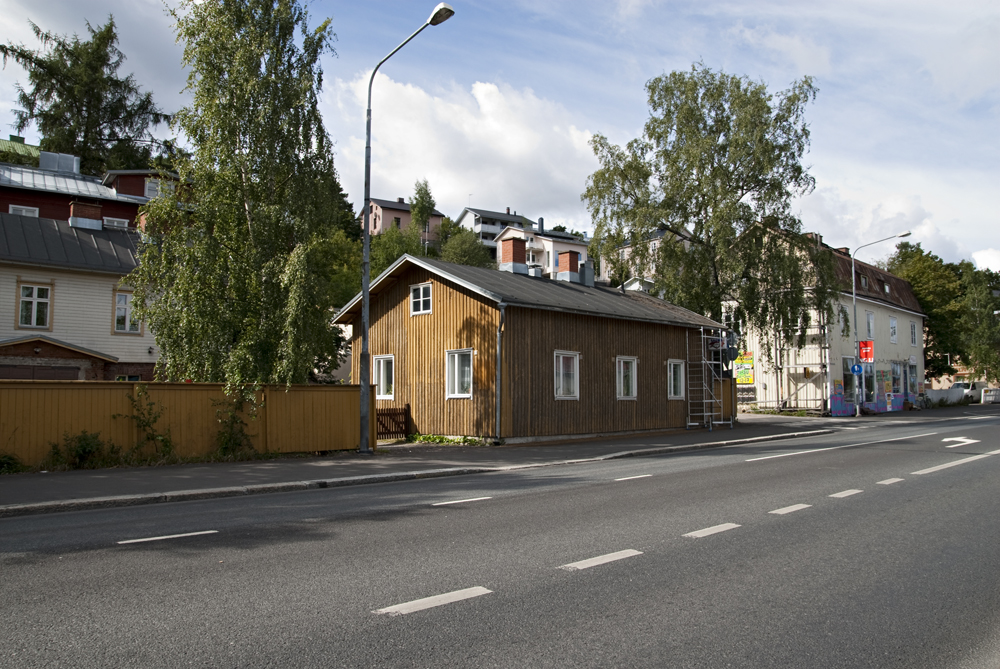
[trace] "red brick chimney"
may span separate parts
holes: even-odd
[[[526,264],[526,241],[522,238],[510,238],[501,241],[501,254],[500,263],[513,263]]]
[[[558,266],[559,272],[565,272],[578,273],[579,269],[578,264],[578,253],[574,251],[564,251],[559,253],[559,262]]]
[[[76,201],[71,201],[70,206],[70,216],[95,220],[102,220],[102,208],[100,204],[94,204]]]

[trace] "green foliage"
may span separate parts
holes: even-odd
[[[442,248],[450,238],[464,228],[449,217],[445,216],[438,230],[438,247]]]
[[[10,454],[0,452],[0,475],[5,474],[10,474],[19,473],[28,469],[20,460],[17,456]]]
[[[424,251],[421,239],[420,230],[417,226],[411,225],[402,230],[390,227],[380,234],[371,237],[370,256],[370,269],[372,281],[403,255],[422,256]]]
[[[485,444],[482,438],[471,437],[451,437],[439,435],[422,435],[418,433],[407,435],[407,442],[414,443],[425,443],[457,445],[470,445],[477,446]]]
[[[461,228],[449,236],[448,241],[441,247],[441,259],[453,263],[478,267],[496,269],[496,262],[491,258],[489,250],[482,244],[473,231]]]
[[[425,178],[423,181],[418,180],[415,184],[415,191],[414,196],[410,198],[411,226],[416,227],[420,232],[425,232],[429,231],[429,220],[435,209],[436,203],[431,193],[428,182]]]
[[[143,384],[138,384],[134,395],[130,392],[126,393],[126,397],[131,407],[131,414],[114,414],[114,419],[123,418],[133,421],[139,433],[139,437],[136,444],[131,448],[128,454],[137,458],[145,458],[153,461],[160,460],[166,460],[172,457],[174,448],[169,430],[164,433],[159,432],[156,425],[162,415],[163,409],[159,404],[149,398],[147,386]]]
[[[810,192],[815,182],[801,162],[810,141],[804,114],[806,105],[815,98],[816,89],[808,76],[777,95],[769,92],[764,84],[696,65],[688,72],[677,71],[651,79],[646,86],[651,114],[642,136],[621,147],[596,134],[591,143],[601,167],[588,178],[584,199],[596,225],[594,247],[618,284],[633,276],[653,276],[656,290],[669,301],[722,321],[724,303],[735,303],[735,320],[785,344],[802,344],[814,310],[831,318],[836,285],[832,257],[801,235],[801,223],[791,210],[791,198]]]
[[[989,270],[977,270],[968,262],[962,262],[961,268],[964,311],[960,323],[960,328],[965,338],[966,354],[963,358],[972,373],[972,379],[983,378],[990,382],[1000,382],[1000,316],[1000,274]]]
[[[121,452],[117,447],[100,439],[100,433],[90,433],[85,430],[73,435],[65,432],[62,444],[52,443],[50,452],[42,466],[49,470],[90,469],[114,466],[121,462]]]
[[[184,0],[173,11],[193,102],[175,116],[175,124],[192,143],[193,155],[178,157],[177,168],[183,186],[154,200],[146,207],[148,239],[141,245],[142,262],[128,280],[135,286],[139,314],[155,333],[161,352],[157,370],[160,378],[224,382],[231,394],[264,383],[304,383],[313,372],[334,367],[344,344],[342,332],[329,322],[334,311],[360,289],[360,252],[353,212],[340,186],[334,166],[332,146],[317,106],[323,75],[319,62],[335,38],[328,20],[309,30],[308,15],[297,0],[245,0],[238,2]]]
[[[107,23],[95,29],[87,22],[90,40],[81,41],[77,35],[70,38],[43,31],[39,26],[29,22],[35,35],[43,45],[41,50],[31,50],[20,44],[8,43],[0,46],[4,64],[11,58],[28,72],[29,89],[17,85],[17,103],[23,108],[15,110],[16,129],[19,133],[35,122],[42,137],[41,150],[74,154],[81,158],[81,172],[98,175],[109,169],[145,168],[149,166],[156,141],[149,129],[169,119],[156,105],[150,92],[142,93],[132,75],[121,78],[117,73],[126,57],[117,47],[118,38],[113,17],[109,16]]]
[[[922,249],[920,244],[898,243],[896,250],[885,262],[885,270],[910,282],[914,293],[926,317],[924,321],[924,341],[925,375],[928,379],[956,373],[955,365],[949,364],[948,357],[955,363],[958,358],[968,359],[969,355],[963,330],[965,303],[963,296],[962,267],[951,263],[946,263],[939,257]]]
[[[235,398],[223,400],[213,400],[213,404],[216,408],[216,414],[220,427],[215,440],[218,453],[222,458],[245,459],[256,454],[251,438],[246,429],[247,425],[243,417],[245,403],[241,396],[236,396]]]

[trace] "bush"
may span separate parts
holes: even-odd
[[[149,398],[146,384],[138,384],[135,395],[129,393],[125,394],[132,408],[132,415],[116,414],[112,418],[126,418],[131,420],[135,423],[140,435],[138,442],[129,452],[130,464],[151,464],[157,462],[165,462],[173,460],[173,445],[169,430],[165,433],[161,433],[156,429],[156,424],[161,416],[163,408]]]
[[[242,416],[244,401],[238,398],[231,400],[213,400],[213,404],[216,408],[216,415],[221,427],[216,434],[216,444],[219,456],[225,459],[244,459],[257,453],[246,429],[247,425]]]
[[[90,433],[85,430],[73,435],[65,432],[62,444],[52,443],[50,452],[42,467],[51,470],[78,469],[90,469],[118,465],[121,461],[120,449],[112,444],[103,442],[100,437],[100,433]]]
[[[22,472],[28,469],[20,460],[17,456],[5,453],[0,453],[0,474],[10,474]]]

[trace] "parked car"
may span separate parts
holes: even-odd
[[[981,401],[982,391],[990,386],[985,382],[975,381],[977,382],[956,382],[952,384],[951,388],[962,388],[964,397],[974,403]]]

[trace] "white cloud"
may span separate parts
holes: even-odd
[[[645,8],[654,4],[654,0],[617,0],[617,18],[621,20],[633,18],[639,15]]]
[[[830,72],[830,53],[828,48],[817,44],[811,40],[798,35],[791,35],[779,33],[769,28],[747,28],[741,21],[730,32],[752,47],[770,51],[791,62],[801,74],[820,75]]]
[[[1000,249],[989,248],[973,252],[972,257],[978,269],[989,269],[1000,273]]]
[[[588,143],[592,133],[574,126],[572,113],[557,103],[537,97],[530,89],[516,90],[510,86],[476,82],[468,91],[454,86],[449,90],[433,93],[377,75],[373,90],[372,151],[372,197],[411,197],[415,180],[427,178],[440,210],[454,218],[471,201],[471,206],[503,211],[506,206],[533,219],[544,216],[548,225],[562,224],[579,229],[590,226],[589,216],[579,200],[587,176],[598,166]],[[328,129],[337,141],[337,166],[355,207],[363,200],[364,116],[368,77],[367,72],[350,81],[337,80],[324,105]]]
[[[940,89],[965,103],[1000,89],[1000,51],[997,47],[997,36],[1000,32],[1000,15],[995,14],[965,25],[930,41],[926,48],[926,69]]]

